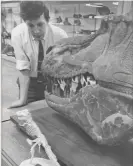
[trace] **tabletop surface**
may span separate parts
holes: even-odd
[[[62,161],[67,166],[93,166],[91,165],[98,166],[132,166],[133,164],[133,144],[129,142],[125,143],[124,145],[116,146],[117,147],[112,146],[112,147],[107,146],[99,145],[94,141],[84,132],[76,125],[63,117],[50,108],[48,107],[44,107],[46,108],[39,109],[31,112],[33,119],[39,127],[42,133],[44,134],[58,159]]]

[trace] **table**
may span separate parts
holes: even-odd
[[[60,161],[62,161],[65,166],[132,166],[133,164],[133,145],[130,141],[125,144],[120,146],[115,147],[111,147],[100,145],[99,145],[95,142],[76,125],[64,118],[59,114],[50,108],[49,107],[45,107],[37,110],[32,111],[31,113],[34,120],[37,124],[42,132],[46,137],[53,151],[59,160]]]

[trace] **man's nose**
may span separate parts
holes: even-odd
[[[34,31],[33,29],[34,33],[38,34],[36,33],[39,33],[39,28],[37,27],[38,26],[34,27]]]

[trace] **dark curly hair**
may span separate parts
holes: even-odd
[[[48,8],[44,5],[43,1],[21,1],[20,6],[20,15],[21,17],[24,21],[29,20],[37,19],[39,17],[43,14],[44,14],[44,17],[46,20],[48,22],[50,18],[49,16],[49,12]]]

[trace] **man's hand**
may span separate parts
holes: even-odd
[[[8,107],[8,109],[20,107],[25,106],[27,103],[20,100],[18,100],[14,102],[11,104],[12,105]]]

